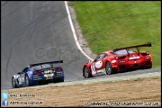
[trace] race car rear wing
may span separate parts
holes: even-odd
[[[54,64],[59,63],[63,63],[63,60],[60,60],[56,61],[46,62],[34,64],[30,64],[30,66],[33,66],[46,64]]]
[[[151,47],[152,45],[150,42],[148,43],[139,45],[127,47],[119,48],[113,49],[113,52],[117,52],[116,51],[124,49],[137,48],[137,49],[141,47]]]

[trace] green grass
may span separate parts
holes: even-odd
[[[150,48],[145,48],[142,50],[149,50],[153,58],[153,67],[160,67],[161,63],[161,43],[160,45],[161,39],[161,6],[160,1],[91,1],[74,1],[69,3],[75,8],[75,9],[77,17],[77,21],[78,21],[82,30],[82,32],[88,43],[90,47],[94,53],[98,54],[104,51],[115,48],[116,47],[123,47],[133,45],[144,44],[142,43],[152,42],[152,47]]]

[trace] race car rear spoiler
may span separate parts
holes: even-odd
[[[33,66],[45,64],[54,64],[59,63],[63,63],[63,60],[60,60],[56,61],[46,62],[34,64],[30,64],[30,66]]]
[[[147,47],[151,47],[152,45],[150,42],[148,43],[139,45],[127,47],[119,48],[113,49],[113,52],[115,52],[119,50],[126,49],[134,48]]]

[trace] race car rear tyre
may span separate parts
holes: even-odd
[[[107,74],[109,75],[115,72],[112,71],[114,71],[110,63],[108,62],[107,62],[105,67],[106,73]]]
[[[53,81],[53,83],[57,83],[58,81],[59,80],[54,78]]]
[[[15,80],[12,76],[12,86],[13,88],[17,88],[17,85]]]
[[[25,86],[30,86],[29,78],[26,74],[25,79]]]
[[[84,67],[83,72],[85,78],[87,78],[91,77],[91,75],[88,70],[88,67]]]
[[[150,62],[150,66],[148,67],[147,68],[147,69],[151,69],[152,67],[152,62]]]
[[[64,79],[61,79],[60,82],[64,82]]]
[[[152,63],[150,62],[149,66],[143,66],[142,69],[151,69],[152,67]]]

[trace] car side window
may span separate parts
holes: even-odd
[[[107,54],[103,53],[99,55],[98,55],[96,59],[95,58],[95,62],[99,60],[101,60],[107,56]]]
[[[28,67],[24,68],[25,69],[21,72],[23,73],[26,73],[28,71]]]
[[[95,62],[99,59],[100,55],[98,55],[94,61]]]

